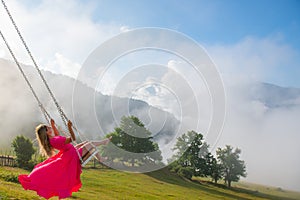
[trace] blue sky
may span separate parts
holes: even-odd
[[[84,58],[79,59],[80,56],[86,56],[85,52],[90,52],[104,41],[119,33],[119,29],[123,26],[131,29],[145,27],[158,27],[172,29],[187,35],[205,47],[209,54],[223,72],[227,73],[229,68],[234,66],[234,71],[242,71],[246,74],[251,73],[258,81],[267,82],[287,87],[300,87],[300,42],[300,15],[298,11],[300,7],[300,1],[268,0],[247,1],[243,0],[237,1],[229,0],[225,1],[215,0],[211,1],[191,0],[187,1],[171,0],[156,0],[152,1],[138,0],[123,1],[119,0],[70,0],[66,1],[28,0],[20,1],[14,0],[7,3],[9,7],[20,7],[14,10],[19,25],[23,25],[25,29],[32,29],[23,32],[31,32],[27,39],[31,43],[31,47],[39,54],[41,48],[46,49],[49,45],[53,45],[51,54],[37,55],[46,60],[52,56],[52,60],[61,55],[71,61],[76,61],[77,69],[82,63]],[[72,43],[71,39],[81,40],[81,52],[77,48],[78,57],[72,47],[66,46]],[[244,57],[244,62],[236,63],[230,62],[227,67],[223,60],[229,57]],[[251,63],[258,56],[260,65],[243,67],[243,63]],[[41,44],[37,45],[35,41],[38,32]],[[274,63],[265,61],[274,56]],[[42,64],[47,66],[51,62],[53,66],[54,60]],[[72,34],[61,28],[73,30]],[[42,46],[42,42],[54,40]],[[37,26],[41,27],[37,33],[36,29]],[[60,46],[54,42],[61,41]],[[37,12],[40,17],[36,18]],[[237,54],[243,52],[242,56]],[[20,19],[17,18],[20,13]]]
[[[134,28],[148,26],[168,28],[177,30],[187,35],[206,47],[212,45],[221,45],[228,46],[238,43],[248,37],[259,39],[270,38],[274,38],[279,45],[286,45],[295,51],[298,56],[300,49],[300,11],[300,1],[285,1],[281,0],[275,1],[268,0],[256,1],[175,1],[143,1],[133,0],[131,1],[97,1],[93,2],[96,6],[93,15],[94,20],[98,22],[109,22],[127,26]],[[300,82],[298,78],[300,74],[300,66],[299,60],[296,55],[291,63],[284,63],[279,67],[269,72],[264,81],[288,87],[300,87]]]
[[[239,1],[201,1],[197,0],[181,1],[175,0],[165,1],[140,1],[136,0],[128,1],[100,1],[96,3],[97,7],[93,18],[98,21],[111,21],[117,23],[128,25],[132,27],[155,26],[176,29],[190,36],[199,42],[213,44],[217,43],[228,44],[236,42],[249,35],[256,37],[264,37],[272,35],[282,34],[284,40],[296,48],[300,50],[300,41],[299,37],[300,33],[300,2],[291,0],[287,1],[280,0],[276,1],[269,0],[255,1],[247,1],[243,0]]]

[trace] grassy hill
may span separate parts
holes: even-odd
[[[238,184],[232,189],[228,189],[220,185],[215,185],[202,180],[189,181],[183,179],[171,173],[164,169],[146,174],[137,174],[127,173],[109,169],[84,169],[82,175],[83,186],[79,192],[74,193],[70,199],[136,199],[204,199],[206,200],[221,199],[300,199],[300,193],[281,190],[277,188],[272,188],[244,183]],[[32,191],[26,191],[22,189],[21,185],[17,183],[16,178],[18,174],[29,172],[17,168],[0,167],[0,200],[9,199],[41,199]]]

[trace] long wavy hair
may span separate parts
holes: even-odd
[[[54,153],[54,148],[51,146],[49,138],[47,134],[47,125],[43,124],[41,124],[36,127],[36,136],[39,143],[40,154],[43,156],[47,157],[51,157]]]

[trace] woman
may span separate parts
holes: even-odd
[[[79,152],[80,156],[88,154],[89,150],[96,146],[107,144],[111,138],[106,139],[98,142],[85,142],[80,144],[75,147],[71,144],[72,140],[75,140],[75,136],[72,127],[71,121],[68,121],[68,127],[71,137],[66,137],[60,136],[55,124],[54,120],[51,119],[51,126],[49,126],[42,124],[36,127],[36,134],[39,144],[41,154],[49,158],[48,159],[34,167],[33,171],[28,175],[19,175],[19,181],[25,190],[33,190],[37,192],[37,194],[47,199],[57,195],[60,199],[71,196],[73,192],[77,192],[82,186],[80,178],[81,170],[81,166],[77,151]],[[55,149],[60,151],[55,155]],[[96,155],[98,159],[102,158],[98,155]]]

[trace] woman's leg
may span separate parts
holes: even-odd
[[[81,147],[87,143],[88,143],[88,141],[84,141],[84,142],[78,144],[74,147],[77,149],[81,148]]]
[[[103,140],[97,141],[91,141],[92,145],[96,146],[105,145],[109,143],[112,137],[110,137]]]
[[[84,159],[90,156],[90,153],[91,155],[96,145],[91,143],[92,142],[86,142],[82,147],[82,155],[83,159]],[[99,152],[95,154],[96,159],[100,162],[102,162],[106,160],[105,158],[101,157]]]
[[[82,148],[82,158],[84,159],[90,156],[94,151],[96,147],[101,145],[105,145],[109,143],[112,137],[110,137],[100,141],[92,141],[90,142],[86,141],[77,145],[76,144],[76,148]],[[102,157],[101,156],[99,152],[95,154],[96,159],[100,162],[102,162],[106,160],[106,158]]]

